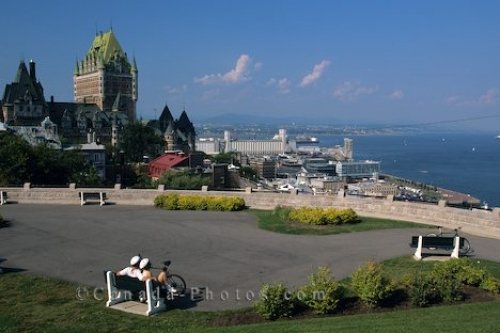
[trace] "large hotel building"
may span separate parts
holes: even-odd
[[[132,121],[136,119],[136,104],[138,97],[138,72],[135,57],[130,64],[126,54],[121,47],[112,30],[104,33],[102,32],[96,34],[91,46],[84,58],[76,63],[74,71],[74,99],[76,103],[96,104],[102,111],[112,111],[113,105],[118,100],[128,117]]]

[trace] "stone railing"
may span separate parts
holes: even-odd
[[[159,194],[166,193],[193,194],[194,192],[200,195],[238,196],[244,198],[248,207],[262,209],[272,209],[278,206],[300,207],[305,206],[351,208],[355,210],[359,215],[365,216],[405,220],[420,223],[439,225],[451,228],[461,227],[464,232],[490,237],[500,238],[500,208],[495,208],[491,211],[481,210],[471,210],[447,207],[445,201],[440,201],[438,205],[419,203],[394,201],[392,195],[385,198],[374,198],[345,196],[342,192],[337,195],[317,195],[293,193],[255,192],[251,189],[236,191],[210,191],[205,187],[200,191],[165,190],[164,185],[156,189],[124,189],[118,184],[111,188],[84,189],[87,191],[95,191],[106,192],[106,202],[122,205],[153,205],[154,198]],[[28,183],[21,187],[8,187],[0,188],[0,191],[6,192],[10,203],[17,203],[80,204],[79,191],[82,191],[73,184],[66,188],[33,188]]]

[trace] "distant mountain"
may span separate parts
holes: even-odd
[[[285,117],[277,117],[266,115],[260,115],[240,114],[229,113],[212,116],[202,117],[194,117],[193,121],[196,123],[215,124],[220,125],[231,125],[254,124],[280,125],[287,124],[301,124],[305,125],[324,124],[335,124],[335,120],[328,120],[317,118],[295,116]]]

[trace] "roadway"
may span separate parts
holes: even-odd
[[[0,229],[0,258],[6,259],[1,266],[23,269],[27,272],[76,282],[81,285],[105,288],[103,269],[117,270],[127,265],[130,257],[138,253],[151,259],[154,265],[159,266],[163,259],[172,259],[171,272],[181,274],[186,280],[189,287],[206,288],[204,298],[201,302],[191,302],[189,306],[200,310],[218,310],[250,305],[249,299],[257,298],[261,283],[282,281],[293,287],[305,284],[309,274],[319,266],[330,266],[336,278],[345,278],[365,261],[373,259],[378,261],[413,253],[409,246],[410,236],[420,233],[414,229],[399,229],[324,236],[288,235],[269,232],[258,228],[255,217],[249,213],[164,211],[153,207],[110,205],[102,207],[98,206],[9,204],[1,207],[0,212],[10,223],[9,227]],[[498,240],[467,235],[478,258],[500,261],[500,244]]]

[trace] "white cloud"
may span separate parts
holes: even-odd
[[[314,65],[312,72],[303,77],[303,78],[300,84],[300,87],[304,87],[309,85],[313,83],[319,79],[322,75],[331,62],[327,60],[323,60],[318,64]]]
[[[262,69],[263,65],[263,63],[262,62],[258,62],[254,64],[254,71],[258,71]]]
[[[492,105],[496,104],[496,100],[499,94],[499,93],[498,89],[493,88],[489,88],[484,94],[479,97],[478,102],[481,105]]]
[[[291,81],[286,78],[285,78],[278,80],[278,89],[281,94],[286,94],[290,92],[291,91],[290,87],[291,85]]]
[[[188,87],[185,84],[180,87],[165,86],[164,88],[169,95],[178,95],[186,92]]]
[[[460,104],[461,98],[459,95],[453,95],[446,98],[445,103],[449,105],[456,105]]]
[[[345,81],[341,85],[336,87],[333,94],[338,99],[345,102],[352,101],[356,100],[359,97],[365,95],[370,95],[374,93],[378,90],[378,86],[371,87],[367,86],[364,86],[357,82]]]
[[[201,84],[205,85],[217,83],[224,83],[233,84],[245,81],[249,79],[247,75],[249,71],[249,67],[251,62],[251,58],[246,54],[241,54],[237,60],[234,68],[227,72],[223,74],[218,73],[216,74],[207,74],[200,78],[195,78],[194,81]]]
[[[281,94],[287,94],[291,91],[291,87],[292,83],[289,79],[285,78],[278,79],[272,78],[271,78],[267,81],[266,85],[271,86],[275,86],[278,88],[278,92]]]
[[[266,85],[272,85],[276,84],[277,80],[275,78],[271,78],[267,81]]]
[[[453,95],[445,99],[445,102],[447,105],[463,107],[482,107],[496,105],[498,97],[500,97],[500,90],[495,88],[491,88],[487,90],[476,99],[467,99],[459,95]]]
[[[396,90],[392,92],[389,96],[389,98],[395,100],[402,99],[404,96],[404,94],[402,90]]]

